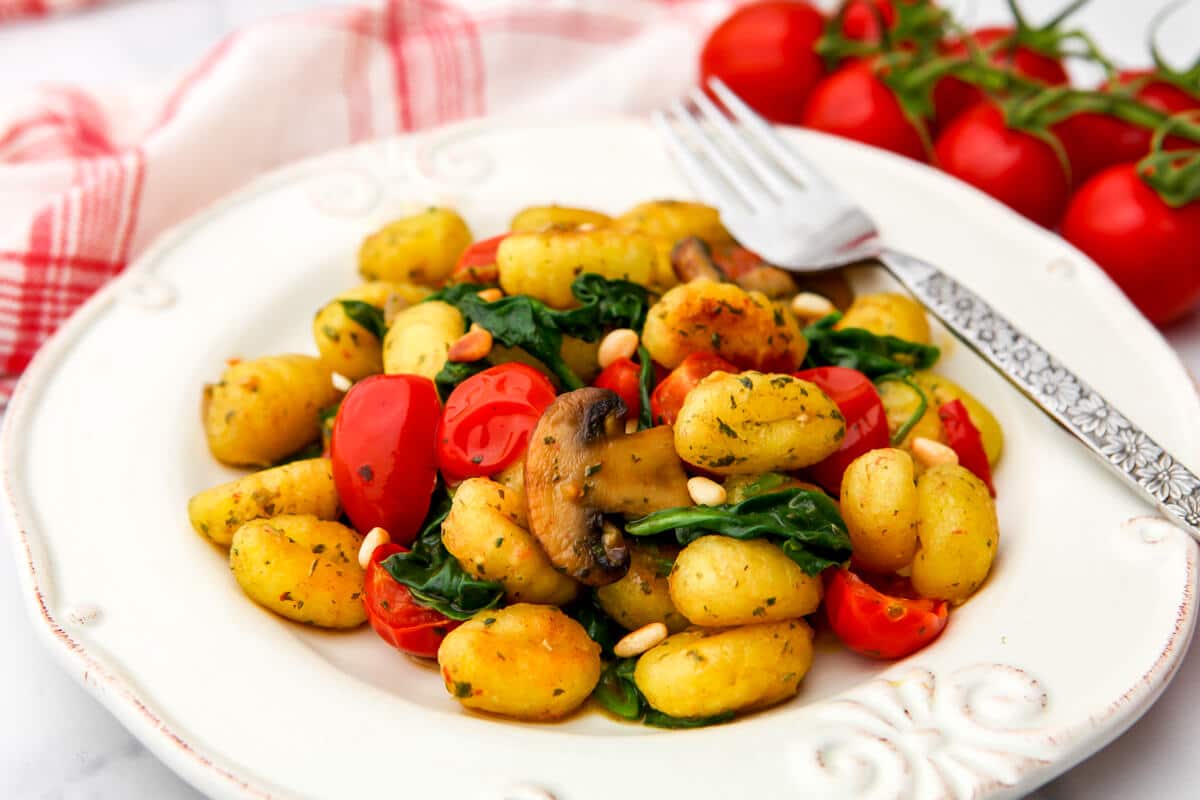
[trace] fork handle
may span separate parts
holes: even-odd
[[[1042,409],[1050,417],[1077,438],[1172,521],[1200,541],[1200,479],[1130,421],[1097,392],[973,292],[928,263],[906,254],[885,248],[878,258],[911,292],[957,336]]]

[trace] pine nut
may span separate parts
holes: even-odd
[[[469,331],[452,344],[448,352],[447,358],[449,362],[459,363],[472,362],[485,358],[491,351],[493,346],[493,335],[487,330],[474,322]]]
[[[624,328],[614,330],[607,334],[600,343],[597,356],[600,367],[604,369],[620,358],[632,358],[639,345],[639,335],[631,329]]]
[[[688,479],[687,488],[692,499],[696,504],[709,506],[722,504],[726,501],[727,495],[726,491],[721,485],[706,477],[698,476]]]
[[[637,419],[631,419],[627,420],[625,426],[625,434],[631,434],[636,433],[638,429],[639,423]]]
[[[913,455],[922,466],[929,468],[943,464],[959,464],[958,454],[950,447],[934,440],[922,437],[917,437],[912,441],[911,448]]]
[[[489,288],[478,292],[477,291],[477,296],[486,302],[494,302],[504,298],[504,292],[498,288]]]
[[[628,658],[640,655],[662,642],[668,635],[668,630],[663,622],[654,622],[643,626],[627,634],[615,644],[613,653],[620,658]]]
[[[811,292],[800,292],[793,297],[790,307],[794,315],[803,320],[816,320],[824,317],[836,311],[836,307],[824,296]]]
[[[374,527],[363,539],[358,556],[358,560],[361,567],[365,570],[370,563],[374,551],[380,546],[390,543],[390,537],[387,531],[380,527]]]

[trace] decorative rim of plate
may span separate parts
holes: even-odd
[[[36,405],[33,401],[59,364],[58,356],[70,348],[100,314],[127,291],[134,291],[165,253],[232,207],[354,152],[408,142],[433,144],[466,137],[479,130],[527,128],[499,120],[472,120],[429,131],[362,143],[297,161],[256,178],[160,234],[125,271],[89,298],[39,350],[15,388],[0,433],[0,479],[3,483],[3,510],[12,531],[19,578],[26,592],[26,604],[34,626],[69,673],[76,677],[137,739],[193,786],[206,791],[233,792],[237,797],[275,800],[292,794],[240,775],[222,757],[209,755],[149,707],[131,683],[69,633],[50,609],[46,596],[54,581],[36,533],[27,529],[28,501],[24,498],[16,468],[22,454],[20,431]],[[1186,569],[1188,588],[1178,608],[1172,632],[1153,666],[1103,712],[1073,727],[1054,731],[1053,737],[1069,740],[1051,761],[1026,757],[1013,772],[1014,781],[998,781],[993,787],[1003,794],[1020,780],[1034,775],[1048,781],[1106,745],[1132,725],[1159,697],[1181,665],[1195,628],[1198,549],[1194,544],[1187,549]],[[1127,519],[1125,526],[1148,526],[1159,533],[1141,532],[1146,544],[1155,544],[1180,532],[1162,518],[1146,516]],[[805,130],[802,135],[835,141],[841,146],[902,163],[906,160],[875,148]],[[1191,382],[1200,399],[1200,384],[1157,329],[1144,325]],[[1115,287],[1098,266],[1063,240],[1057,242],[1075,254],[1081,264]],[[554,798],[538,786],[508,787],[522,797]],[[933,698],[935,675],[917,667],[912,671]],[[1087,732],[1103,729],[1109,719],[1125,714],[1100,740],[1086,740]],[[645,124],[638,116],[609,116],[593,122]],[[90,620],[88,608],[63,610],[74,624]],[[871,690],[889,681],[874,678],[849,690],[847,694]],[[1003,664],[978,664],[978,669],[1023,672]],[[984,196],[996,212],[1017,216],[1011,209]],[[1040,235],[1053,235],[1037,228]]]

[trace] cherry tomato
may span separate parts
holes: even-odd
[[[556,393],[549,379],[532,367],[514,362],[491,367],[463,381],[450,395],[436,435],[438,465],[448,482],[457,482],[470,477],[492,475],[510,465],[524,453],[531,433],[544,411],[554,400]]]
[[[919,161],[928,161],[927,147],[921,131],[921,122],[909,116],[892,90],[878,75],[869,61],[858,61],[842,67],[818,84],[811,94],[805,107],[802,123],[805,127],[841,136],[904,155]]]
[[[652,418],[655,423],[673,425],[688,393],[705,377],[714,372],[719,371],[738,373],[738,368],[716,354],[705,352],[690,354],[661,382],[657,385],[651,397]]]
[[[1189,311],[1200,298],[1200,200],[1178,208],[1169,207],[1139,176],[1135,164],[1112,166],[1092,178],[1074,195],[1063,222],[1062,235],[1101,266],[1149,320],[1161,325],[1177,319]]]
[[[940,635],[948,620],[949,610],[946,601],[888,595],[876,589],[848,570],[839,569],[826,572],[824,605],[831,627],[846,646],[857,653],[879,659],[894,659],[908,655],[926,646]]]
[[[814,481],[833,494],[839,495],[844,471],[855,458],[871,450],[889,447],[890,440],[887,420],[883,404],[874,385],[867,376],[857,370],[833,366],[806,370],[795,373],[795,377],[814,383],[836,403],[846,422],[846,432],[838,451],[810,468],[809,472]]]
[[[641,411],[640,380],[640,369],[638,364],[627,358],[620,358],[613,362],[601,372],[593,382],[592,386],[613,391],[620,396],[628,409],[624,420],[637,419]]]
[[[436,480],[435,435],[441,408],[433,382],[424,377],[412,375],[375,375],[356,383],[343,399],[333,426],[330,449],[335,486],[344,510],[357,530],[364,534],[376,526],[384,528],[395,543],[408,544],[415,537],[426,515]]]
[[[889,30],[895,29],[897,19],[897,12],[892,0],[851,0],[846,6],[842,18],[842,33],[846,38],[862,42],[877,43],[882,39],[880,21]]]
[[[1024,44],[1018,44],[1015,48],[1001,45],[991,56],[990,61],[997,66],[1008,68],[1018,75],[1052,85],[1065,85],[1070,81],[1060,57],[1040,52]],[[944,129],[952,120],[985,99],[984,93],[973,85],[953,76],[948,76],[939,80],[934,88],[935,123],[938,130]],[[1014,34],[1013,29],[1005,27],[985,27],[972,32],[971,37],[980,50],[992,47]],[[968,43],[962,39],[954,39],[947,42],[940,48],[943,55],[958,57],[969,56]]]
[[[824,31],[825,17],[809,3],[793,0],[768,0],[748,4],[736,10],[709,35],[700,56],[701,83],[714,76],[721,79],[754,109],[773,121],[798,125],[805,100],[812,89],[825,73],[824,64],[813,47]]]
[[[1032,220],[1046,227],[1053,227],[1061,218],[1068,199],[1068,182],[1066,170],[1054,148],[1045,141],[1030,133],[1009,128],[1000,109],[992,103],[982,103],[959,117],[938,137],[935,148],[936,162],[943,170],[987,193]]]
[[[462,254],[451,275],[451,282],[463,282],[492,284],[498,282],[497,252],[501,242],[511,234],[507,233],[473,243]]]
[[[956,399],[940,406],[938,412],[949,445],[958,456],[960,465],[972,472],[984,482],[992,496],[996,496],[990,465],[982,441],[980,433],[971,420],[968,412],[961,400]]]
[[[1087,112],[1071,116],[1054,126],[1052,130],[1062,143],[1071,165],[1073,185],[1080,186],[1088,179],[1109,166],[1136,161],[1150,151],[1153,131],[1106,114]],[[1151,70],[1121,72],[1117,77],[1115,86],[1134,88],[1133,96],[1145,104],[1171,115],[1200,108],[1200,98],[1161,78],[1156,79]],[[1169,137],[1165,145],[1169,149],[1192,146],[1180,137]],[[1114,88],[1110,81],[1103,88]]]
[[[364,582],[364,602],[369,622],[377,634],[386,642],[402,652],[426,658],[435,658],[440,644],[446,634],[462,623],[450,619],[439,612],[416,604],[409,589],[395,580],[380,563],[395,553],[407,552],[406,548],[395,544],[385,544],[376,548],[367,567]]]

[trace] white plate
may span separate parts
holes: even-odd
[[[218,374],[225,357],[311,349],[310,315],[326,298],[355,281],[354,254],[363,235],[393,215],[432,202],[458,205],[480,236],[497,233],[520,206],[553,200],[615,211],[649,197],[688,194],[648,128],[636,121],[516,127],[477,124],[340,152],[269,175],[161,239],[120,281],[98,294],[39,355],[12,401],[3,432],[3,472],[19,561],[36,624],[66,665],[152,750],[197,787],[218,797],[350,797],[383,790],[401,797],[590,799],[633,792],[678,797],[1013,797],[1047,780],[1107,742],[1135,720],[1163,690],[1187,648],[1195,618],[1196,546],[1129,492],[968,352],[945,339],[944,371],[986,399],[1004,424],[1009,442],[998,476],[1002,541],[992,578],[935,645],[904,662],[880,665],[821,645],[798,700],[726,726],[667,733],[617,722],[593,710],[558,725],[521,725],[467,714],[445,693],[435,672],[391,651],[367,629],[348,635],[321,634],[283,621],[249,603],[229,576],[223,554],[190,531],[184,511],[189,495],[231,476],[207,454],[197,414],[201,384]],[[892,243],[944,266],[1011,316],[1194,468],[1200,437],[1200,409],[1187,375],[1164,343],[1084,257],[970,189],[911,162],[841,141],[797,133],[796,141],[871,211]]]

